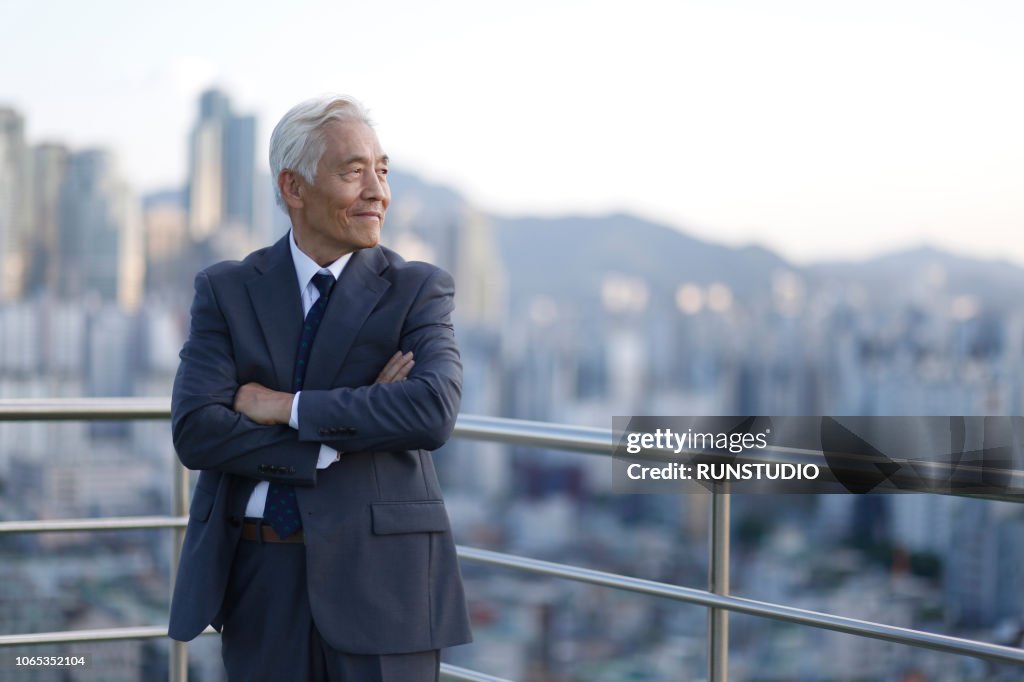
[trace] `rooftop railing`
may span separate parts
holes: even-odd
[[[708,609],[708,680],[722,682],[728,679],[729,612],[736,612],[1006,664],[1024,665],[1024,649],[796,608],[786,605],[733,596],[729,592],[730,538],[730,495],[726,492],[712,492],[710,501],[708,590],[702,590],[460,545],[457,550],[462,560],[602,586],[703,606]],[[459,416],[454,437],[581,452],[610,457],[614,449],[612,430],[468,415]],[[157,420],[170,418],[169,400],[153,398],[0,400],[0,421],[69,420]],[[188,516],[189,472],[177,464],[172,497],[172,516],[160,516],[0,522],[0,534],[127,530],[167,528],[174,534],[171,574],[172,585]],[[167,637],[166,625],[6,635],[0,635],[0,647],[138,639],[158,639]],[[187,682],[187,649],[184,643],[171,642],[170,682]],[[441,675],[447,679],[484,682],[501,682],[504,678],[445,664]],[[1017,491],[999,499],[1020,500]],[[813,454],[805,451],[791,454],[807,458]],[[203,634],[216,634],[211,627]]]

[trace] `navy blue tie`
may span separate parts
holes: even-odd
[[[317,273],[312,280],[320,293],[320,297],[313,304],[305,317],[293,378],[293,392],[301,391],[313,341],[325,311],[330,293],[335,283],[334,275],[327,273]],[[302,525],[296,498],[294,487],[286,484],[273,482],[269,485],[264,513],[264,521],[274,529],[281,538],[288,537],[300,529]]]

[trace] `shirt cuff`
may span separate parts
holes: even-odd
[[[332,464],[340,459],[340,455],[337,450],[321,443],[316,469],[325,469]],[[298,404],[301,391],[295,393],[291,407],[291,412],[289,420],[289,426],[294,429],[298,430]]]
[[[295,393],[291,406],[291,410],[288,424],[292,429],[298,430],[298,408],[299,398],[301,394],[301,391]]]
[[[340,455],[337,450],[321,443],[316,469],[325,469],[332,464],[340,459]]]

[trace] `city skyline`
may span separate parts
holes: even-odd
[[[862,265],[793,268],[766,252],[709,244],[623,214],[588,220],[505,219],[485,215],[450,191],[397,171],[388,235],[402,254],[428,259],[451,271],[461,291],[454,317],[464,369],[462,413],[601,427],[615,414],[1020,414],[1024,399],[1024,314],[1018,301],[1024,270],[922,252]],[[64,256],[84,267],[61,295],[46,287],[0,303],[0,394],[6,397],[167,396],[187,329],[190,283],[199,263],[246,251],[249,239],[263,239],[220,210],[211,234],[191,233],[182,191],[143,212],[148,239],[143,269],[123,267],[114,240],[138,254],[138,223],[128,206],[107,152],[21,139],[20,118],[6,114],[0,149],[30,152],[32,173],[11,173],[18,166],[0,155],[0,197],[17,194],[20,180],[29,179],[38,243],[12,242],[17,260],[65,277]],[[731,566],[734,595],[1018,647],[1024,590],[1016,568],[1024,554],[1024,517],[1018,504],[922,495],[870,499],[840,494],[804,498],[736,494],[731,523],[738,560]],[[696,496],[615,496],[606,460],[589,455],[455,439],[438,458],[459,543],[687,586],[704,584],[708,507]],[[477,642],[451,652],[450,663],[522,680],[674,679],[704,666],[707,617],[703,610],[505,575],[467,566]],[[165,514],[170,505],[167,462],[172,456],[170,423],[63,422],[1,425],[0,432],[0,520]],[[0,599],[5,634],[89,629],[162,622],[166,614],[171,549],[162,534],[6,538],[0,549]],[[736,617],[729,657],[734,676],[762,673],[822,680],[856,669],[873,680],[900,669],[938,680],[1010,680],[1016,671],[934,652]],[[249,159],[245,144],[229,145],[232,116],[202,117],[200,104],[182,141],[207,140],[193,167],[192,187],[209,180],[212,205],[232,205],[230,184],[216,170]],[[92,656],[92,678],[127,682],[158,677],[168,664],[159,647],[130,641],[80,646]],[[214,638],[189,647],[195,682],[223,679]],[[237,110],[215,92],[203,95],[211,113]],[[135,306],[120,293],[135,291]]]
[[[625,211],[672,225],[698,237],[732,245],[758,242],[795,261],[864,257],[924,242],[965,254],[1024,262],[1024,245],[1013,239],[1024,218],[1019,189],[1024,179],[1024,96],[1007,86],[1024,57],[1015,37],[1022,9],[1004,1],[969,7],[916,2],[868,3],[844,10],[791,0],[765,9],[752,2],[686,3],[671,9],[645,2],[624,16],[604,6],[524,3],[511,16],[453,1],[431,10],[403,5],[400,17],[385,17],[374,10],[299,3],[287,18],[232,4],[170,11],[154,19],[116,1],[83,15],[68,3],[62,23],[51,27],[39,8],[6,5],[1,100],[24,113],[32,141],[59,138],[74,146],[112,146],[139,192],[180,184],[186,176],[187,148],[180,142],[194,120],[199,91],[218,85],[258,121],[256,160],[263,170],[269,128],[293,102],[327,90],[352,92],[370,107],[389,153],[399,166],[462,192],[479,209],[493,213],[547,215]],[[301,35],[301,49],[287,49]]]

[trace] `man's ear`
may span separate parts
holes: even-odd
[[[287,206],[291,208],[303,208],[303,203],[301,195],[302,178],[294,171],[287,169],[283,169],[279,174],[277,180],[282,198]]]

